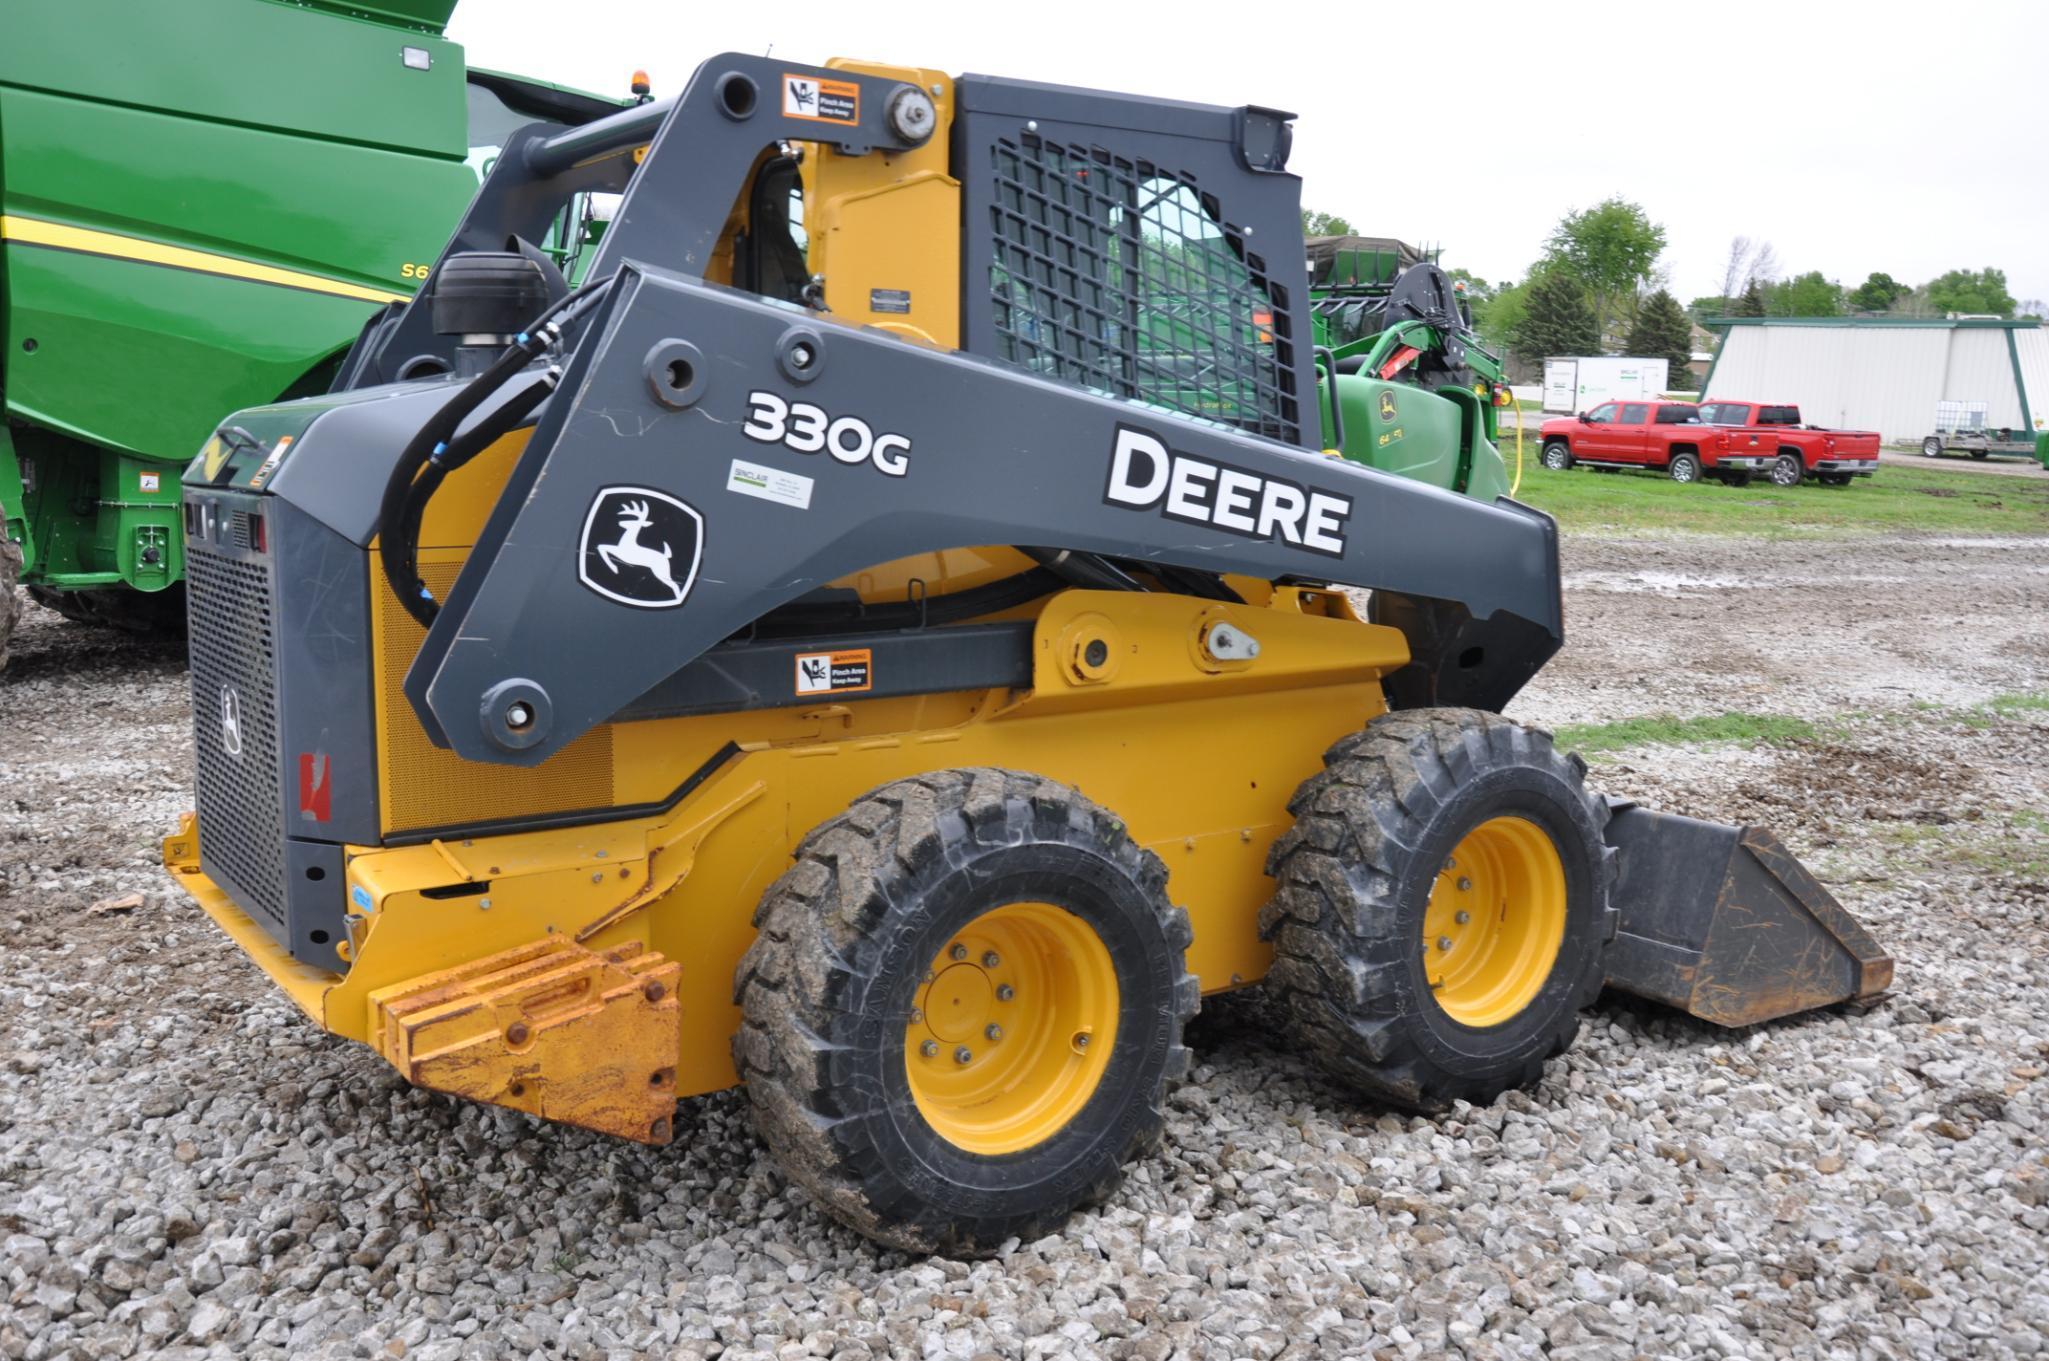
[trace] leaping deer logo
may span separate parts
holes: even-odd
[[[622,535],[616,543],[596,546],[596,553],[615,574],[622,573],[622,564],[640,567],[650,573],[669,590],[675,602],[681,603],[685,589],[675,580],[671,570],[672,548],[664,542],[659,548],[639,543],[639,536],[651,523],[650,509],[646,500],[625,502],[620,505],[618,520]]]

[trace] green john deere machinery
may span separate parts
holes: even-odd
[[[1325,443],[1356,462],[1484,499],[1511,493],[1513,481],[1495,446],[1497,408],[1511,402],[1500,359],[1480,345],[1459,287],[1439,268],[1434,251],[1421,251],[1395,239],[1346,235],[1306,238],[1311,324],[1322,368]]]
[[[195,0],[138,6],[121,0],[22,0],[8,6],[0,46],[0,402],[0,665],[18,608],[17,582],[69,618],[141,629],[184,626],[178,472],[227,409],[324,391],[368,316],[411,295],[477,187],[482,161],[517,128],[539,121],[573,125],[618,109],[619,103],[501,74],[466,71],[462,49],[441,35],[456,0]]]

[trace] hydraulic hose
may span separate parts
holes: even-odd
[[[557,386],[560,371],[552,369],[479,421],[473,429],[440,446],[407,489],[395,522],[398,532],[389,537],[399,545],[403,555],[400,580],[417,583],[412,600],[401,594],[400,599],[407,602],[408,612],[424,626],[430,626],[440,609],[421,581],[417,561],[418,545],[427,504],[447,476],[526,420]]]
[[[386,580],[406,611],[424,627],[430,627],[439,610],[417,573],[417,537],[426,501],[445,475],[489,442],[475,439],[482,427],[460,442],[468,451],[452,464],[448,461],[455,432],[497,390],[560,341],[564,328],[603,296],[613,280],[609,276],[566,295],[541,314],[489,368],[468,383],[427,420],[403,449],[386,483],[379,512],[379,557]],[[437,455],[445,465],[423,496],[415,497],[415,481]],[[515,402],[532,397],[521,418],[553,387],[552,379],[542,391],[524,393]]]

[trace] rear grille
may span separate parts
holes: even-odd
[[[266,566],[221,556],[188,542],[187,583],[192,627],[189,646],[197,765],[198,818],[202,853],[208,873],[225,879],[239,905],[262,913],[281,936],[285,925],[284,813],[281,792],[270,574]]]
[[[992,253],[989,283],[999,358],[1041,374],[1293,442],[1300,434],[1299,410],[1291,390],[1293,355],[1286,307],[1214,197],[1175,172],[1089,146],[1056,144],[1029,134],[993,146]]]

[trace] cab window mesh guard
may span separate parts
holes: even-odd
[[[1242,240],[1224,224],[1217,200],[1169,171],[1093,148],[1056,144],[1028,135],[994,145],[993,255],[989,277],[999,358],[1043,375],[1296,443],[1300,420],[1292,385],[1293,358],[1286,311],[1272,304],[1268,279],[1247,263]]]

